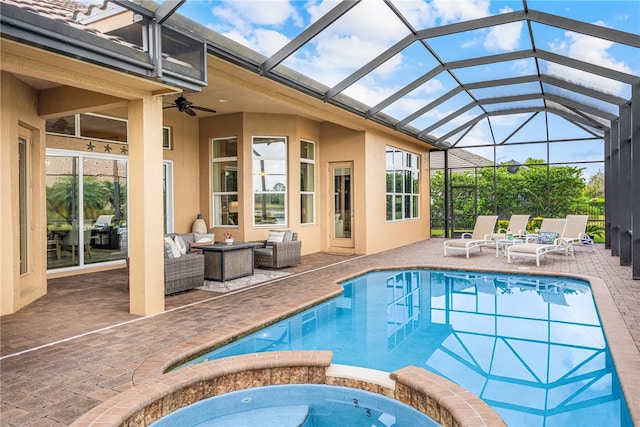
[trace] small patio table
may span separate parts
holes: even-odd
[[[524,240],[520,238],[514,238],[512,239],[504,238],[502,239],[497,239],[496,242],[496,256],[498,259],[501,248],[503,250],[503,254],[506,255],[507,247],[518,244],[520,244],[524,243]]]

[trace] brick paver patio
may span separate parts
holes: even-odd
[[[609,319],[621,318],[622,327],[606,330],[616,362],[617,372],[628,380],[627,397],[636,424],[640,424],[640,383],[638,375],[640,368],[640,281],[631,280],[631,267],[624,267],[600,244],[594,252],[581,248],[573,259],[560,255],[549,257],[537,268],[533,259],[520,259],[508,265],[505,257],[496,258],[494,249],[487,249],[466,259],[463,255],[442,256],[442,239],[435,238],[369,256],[348,256],[320,253],[303,257],[303,265],[285,270],[292,276],[235,293],[224,294],[195,290],[166,298],[166,312],[144,318],[129,314],[125,269],[50,280],[48,294],[17,313],[1,317],[0,369],[2,402],[0,421],[1,426],[66,426],[94,406],[135,384],[138,368],[187,341],[196,342],[202,337],[218,334],[223,337],[260,325],[264,321],[315,303],[336,292],[336,282],[371,269],[422,266],[445,268],[580,275],[601,278],[606,285],[605,294],[597,298],[605,329]],[[622,352],[613,345],[619,342],[631,342]],[[607,305],[606,298],[612,298],[612,304]]]

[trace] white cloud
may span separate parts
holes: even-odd
[[[242,1],[230,1],[224,2],[222,8],[229,9],[247,23],[251,25],[264,26],[282,26],[289,19],[293,20],[296,25],[300,25],[302,20],[293,4],[287,1],[269,0],[244,0]]]
[[[227,1],[218,6],[212,8],[212,13],[222,24],[211,27],[216,31],[264,55],[269,56],[276,52],[290,40],[283,32],[278,30],[291,23],[298,27],[302,25],[302,19],[293,4],[287,1],[269,0],[248,0],[246,1]]]
[[[521,21],[508,24],[500,25],[492,27],[488,32],[484,44],[485,48],[490,51],[513,51],[519,46],[523,23]]]
[[[486,0],[456,1],[446,0],[435,0],[432,2],[434,14],[441,25],[442,24],[446,24],[485,17],[490,15],[489,11],[490,1]]]
[[[573,32],[564,32],[565,39],[560,40],[556,40],[549,45],[551,51],[592,64],[609,68],[626,73],[632,74],[632,70],[623,61],[619,61],[612,57],[608,51],[613,44],[613,42]],[[624,84],[614,80],[583,71],[553,63],[549,63],[548,73],[569,81],[576,81],[584,85],[610,93],[621,95],[624,93]]]

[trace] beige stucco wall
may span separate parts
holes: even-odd
[[[366,136],[366,172],[367,195],[365,209],[367,213],[366,224],[367,243],[366,247],[367,253],[375,253],[389,248],[419,241],[430,237],[429,169],[428,152],[416,144],[405,142],[381,133],[373,132],[368,132]],[[409,152],[420,155],[420,192],[421,202],[419,218],[392,222],[386,221],[386,176],[384,172],[386,168],[386,146],[389,146]]]
[[[253,136],[281,136],[287,138],[288,179],[287,186],[287,224],[276,228],[291,229],[299,233],[299,239],[303,241],[302,254],[314,253],[322,250],[321,241],[320,211],[316,211],[317,223],[302,226],[300,222],[300,140],[305,139],[316,143],[316,154],[322,149],[319,140],[319,123],[293,115],[244,113],[206,117],[200,120],[200,165],[201,205],[204,217],[218,240],[226,230],[234,234],[238,240],[249,241],[266,239],[269,229],[277,227],[254,227],[253,222],[253,195],[251,190],[252,162],[251,144]],[[211,181],[211,139],[237,136],[238,140],[238,180],[240,208],[237,227],[229,228],[213,227],[213,215],[211,201],[212,188]],[[317,170],[315,179],[319,179]]]
[[[46,293],[45,199],[43,195],[44,187],[44,120],[38,117],[38,93],[8,73],[2,72],[1,76],[0,125],[0,180],[1,184],[0,199],[0,222],[3,226],[3,243],[0,247],[0,265],[1,315],[13,313]],[[20,242],[18,192],[18,136],[32,139],[28,151],[28,185],[29,189],[28,202],[28,237],[27,272],[20,275]]]
[[[173,161],[174,187],[174,231],[179,233],[190,232],[192,224],[198,213],[205,213],[207,204],[202,202],[199,185],[207,179],[201,175],[201,165],[203,160],[200,152],[199,139],[199,122],[198,117],[193,117],[175,110],[164,110],[163,120],[165,126],[171,127],[172,135],[172,149],[163,151],[165,160]],[[205,174],[208,169],[204,169]]]
[[[320,186],[320,211],[326,213],[326,220],[323,224],[324,246],[328,250],[334,250],[342,252],[351,251],[343,248],[332,248],[330,240],[330,227],[328,215],[331,209],[332,185],[332,178],[329,174],[330,164],[334,162],[353,162],[352,181],[352,214],[353,218],[352,227],[352,234],[354,238],[354,247],[352,252],[365,255],[367,246],[366,222],[369,214],[365,210],[367,195],[367,184],[365,174],[367,168],[365,154],[365,132],[357,131],[331,123],[326,122],[321,125],[320,138],[322,142],[322,148],[320,156],[320,173],[321,177]]]

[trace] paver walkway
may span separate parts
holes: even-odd
[[[574,260],[558,255],[543,261],[538,269],[533,259],[520,259],[508,265],[505,257],[496,258],[494,250],[488,249],[467,259],[462,255],[442,256],[442,239],[436,238],[368,256],[347,256],[322,253],[304,256],[302,265],[286,270],[295,274],[239,293],[221,294],[198,290],[167,297],[165,313],[144,318],[129,314],[125,269],[50,280],[48,294],[15,314],[2,317],[0,330],[1,426],[66,426],[93,406],[134,385],[136,370],[151,358],[181,344],[218,331],[224,334],[261,324],[264,320],[313,303],[336,291],[336,282],[371,269],[420,266],[486,269],[500,271],[566,273],[597,277],[604,280],[626,325],[622,333],[630,334],[640,355],[640,281],[631,280],[631,267],[619,267],[619,260],[600,244],[594,252],[579,250]],[[640,370],[640,366],[627,366],[628,370]],[[638,394],[627,399],[639,399]]]

